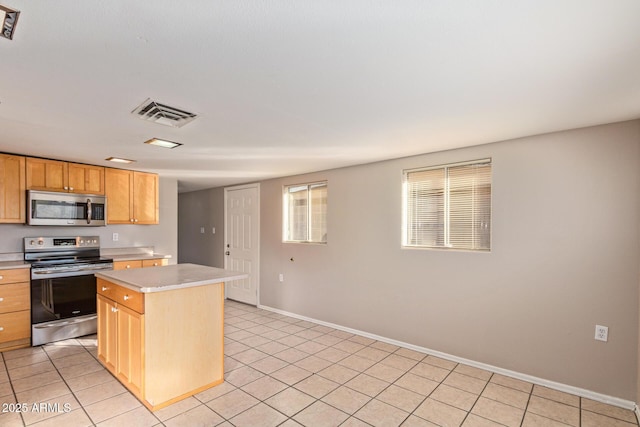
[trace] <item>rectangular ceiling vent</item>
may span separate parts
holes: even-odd
[[[172,127],[180,128],[195,119],[197,115],[193,113],[148,99],[131,112],[141,119]]]

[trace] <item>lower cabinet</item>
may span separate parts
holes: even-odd
[[[14,269],[0,270],[0,351],[10,350],[30,346],[31,333],[30,296],[30,271],[27,267],[20,269]]]
[[[117,307],[117,344],[118,342],[116,376],[122,382],[137,396],[142,396],[143,352],[144,315],[136,312],[124,306]]]
[[[123,304],[99,294],[97,298],[98,330],[98,358],[131,392],[139,398],[143,396],[142,384],[143,372],[143,349],[144,315],[129,308]]]
[[[98,360],[149,409],[156,410],[193,395],[223,382],[223,360],[224,284],[220,283],[158,292],[141,293],[97,277]]]
[[[168,265],[168,259],[164,258],[155,258],[151,259],[132,260],[124,261],[114,261],[114,270],[141,268],[151,267],[158,266],[164,266]]]

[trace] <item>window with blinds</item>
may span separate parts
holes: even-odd
[[[491,159],[404,171],[404,227],[403,246],[488,251],[491,247]]]
[[[326,243],[327,239],[327,182],[316,183],[288,186],[284,188],[284,232],[283,241],[288,242],[317,243]]]

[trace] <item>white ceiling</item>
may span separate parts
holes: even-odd
[[[0,38],[0,151],[105,165],[109,155],[138,160],[130,168],[178,178],[181,192],[362,163],[640,117],[640,0],[414,0],[197,0],[182,1],[162,0],[0,0],[1,4],[21,11],[13,41]],[[139,120],[129,113],[148,97],[201,115],[196,120],[178,129]],[[153,136],[185,144],[171,151],[142,144]]]

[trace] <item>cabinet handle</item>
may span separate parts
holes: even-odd
[[[103,286],[102,288],[101,288],[103,292],[107,290],[108,288]]]
[[[4,331],[4,327],[0,327],[0,332],[3,331]]]
[[[118,309],[114,307],[111,307],[111,311],[115,313],[116,311],[117,313]]]
[[[153,266],[158,266],[158,263],[156,262],[154,262]]]
[[[73,187],[69,187],[69,190],[72,191],[75,189]]]
[[[125,301],[129,300],[131,297],[127,295],[124,295],[123,298]]]
[[[4,300],[4,298],[0,297],[0,302],[3,302]]]
[[[124,268],[129,269],[132,267],[130,265],[125,265],[127,266]]]
[[[0,279],[1,281],[4,277],[0,275]]]
[[[133,224],[134,220],[133,217],[132,219],[131,217],[130,222],[132,222]]]
[[[134,222],[138,222],[138,219],[134,219]]]
[[[64,190],[68,190],[69,188],[66,186],[63,187]]]

